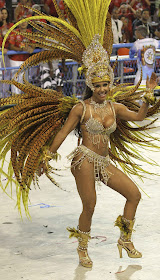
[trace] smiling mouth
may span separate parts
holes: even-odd
[[[106,93],[102,93],[98,95],[101,97],[105,97],[106,95]]]

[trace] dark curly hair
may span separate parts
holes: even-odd
[[[86,89],[82,97],[83,100],[85,100],[89,98],[93,95],[93,91],[87,86],[86,85]]]

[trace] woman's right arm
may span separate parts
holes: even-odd
[[[80,121],[83,111],[83,106],[80,102],[79,104],[75,105],[70,112],[68,117],[64,125],[60,131],[58,132],[53,141],[49,149],[50,152],[55,153],[63,142],[69,133],[74,130]]]
[[[79,122],[80,122],[83,111],[83,105],[80,103],[74,106],[70,112],[68,117],[64,125],[60,131],[58,132],[53,141],[50,147],[48,152],[55,153],[56,153],[58,149],[65,139],[70,132],[75,129]],[[43,159],[38,168],[38,176],[40,176],[47,170],[47,166],[45,161],[44,163]]]

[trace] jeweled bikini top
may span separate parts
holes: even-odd
[[[114,107],[112,103],[112,102],[109,101],[105,103],[103,106],[103,108],[100,106],[101,104],[97,107],[98,106],[94,106],[94,111],[99,110],[99,112],[102,112],[102,120],[108,113],[108,111],[110,111],[107,106],[107,103],[109,102],[111,106],[114,116],[114,121],[112,125],[108,127],[105,128],[102,123],[98,120],[92,117],[92,109],[91,107],[93,102],[92,100],[91,105],[89,105],[90,114],[90,118],[84,123],[86,129],[89,134],[89,137],[93,144],[99,144],[102,139],[103,143],[108,143],[110,134],[116,130],[116,117]],[[82,124],[86,111],[86,105],[83,100],[82,102],[80,99],[80,101],[83,105],[84,109],[80,123]],[[104,113],[105,111],[105,115]]]

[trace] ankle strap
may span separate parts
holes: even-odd
[[[84,232],[79,229],[79,226],[77,226],[77,228],[79,232],[79,233],[84,234],[88,234],[89,235],[91,231],[91,230],[87,232]]]

